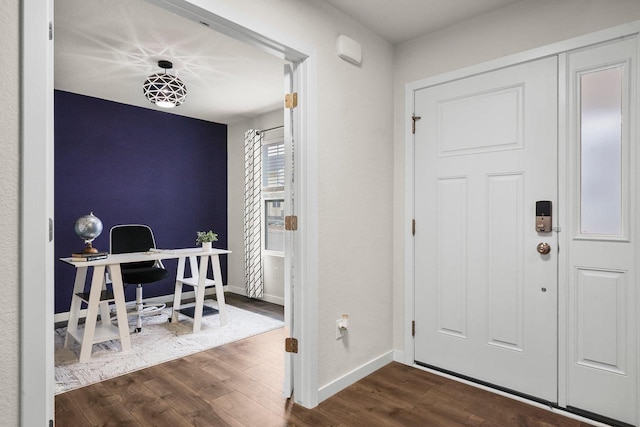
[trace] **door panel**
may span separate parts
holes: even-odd
[[[438,229],[438,250],[436,254],[438,258],[438,264],[442,267],[438,270],[437,283],[437,300],[438,304],[437,317],[437,328],[442,333],[466,338],[467,330],[466,305],[468,284],[466,275],[467,255],[465,243],[467,239],[467,211],[466,207],[467,195],[467,178],[447,178],[438,180],[438,193],[437,214],[441,225]]]
[[[576,285],[577,321],[576,363],[583,366],[606,371],[612,373],[626,375],[627,371],[626,357],[628,349],[626,340],[627,330],[626,320],[627,316],[626,301],[628,290],[625,272],[597,270],[582,268],[578,268]]]
[[[523,98],[522,85],[514,87],[490,90],[485,92],[466,94],[450,99],[440,100],[437,109],[439,125],[438,141],[440,145],[439,155],[460,155],[503,150],[507,148],[519,148],[522,144],[522,135],[521,110]],[[476,137],[483,134],[483,138]]]
[[[524,174],[510,174],[489,176],[487,182],[487,223],[488,227],[487,244],[488,257],[487,274],[488,327],[487,336],[489,344],[523,352],[523,303],[522,298],[524,280],[520,260],[524,259],[522,245],[524,228],[522,207],[524,206]]]
[[[535,201],[548,200],[557,205],[557,58],[548,58],[418,90],[415,94],[415,115],[423,118],[417,124],[415,139],[415,318],[416,322],[415,357],[416,362],[441,368],[553,402],[557,401],[557,240],[555,233],[537,233],[535,227]],[[540,255],[535,248],[540,241],[551,244],[552,253]]]

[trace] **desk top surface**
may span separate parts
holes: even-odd
[[[217,255],[230,254],[231,251],[224,249],[218,249],[214,248],[209,251],[205,251],[200,247],[194,248],[172,249],[153,249],[147,252],[142,252],[115,254],[109,254],[107,258],[91,261],[72,261],[70,257],[60,258],[60,260],[76,267],[110,265],[144,261],[183,258],[191,256],[212,256]]]

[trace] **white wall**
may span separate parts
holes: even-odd
[[[192,0],[198,5],[314,57],[317,65],[317,99],[311,101],[317,109],[318,229],[318,385],[322,387],[392,349],[392,230],[392,185],[393,131],[392,48],[390,44],[324,2],[309,0],[282,0],[239,2],[235,0]],[[341,32],[362,43],[363,63],[359,68],[342,60],[336,56],[336,38]],[[343,312],[350,315],[349,340],[335,341],[335,321]]]
[[[394,229],[394,349],[402,351],[404,345],[403,332],[408,325],[404,325],[404,233],[404,132],[405,120],[409,120],[410,113],[404,111],[405,84],[411,82],[493,59],[560,41],[610,27],[640,19],[640,2],[633,0],[538,0],[519,2],[513,5],[407,42],[396,46],[394,65]]]
[[[3,1],[0,16],[0,49],[3,53],[0,63],[0,93],[2,93],[3,104],[0,113],[0,228],[2,235],[0,242],[0,292],[3,301],[0,316],[1,331],[0,336],[0,378],[0,415],[0,425],[15,426],[19,425],[19,324],[20,284],[18,267],[19,235],[19,169],[20,165],[19,112],[20,105],[19,96],[19,0],[14,0]]]
[[[277,110],[251,119],[242,120],[228,125],[227,142],[228,172],[228,245],[233,254],[228,257],[228,269],[226,283],[229,291],[245,295],[244,262],[243,248],[244,242],[243,219],[244,193],[244,133],[250,129],[264,130],[284,125],[284,109]],[[264,299],[270,302],[283,304],[284,292],[284,257],[265,256],[263,268],[264,272]],[[279,269],[279,277],[274,273],[275,268]],[[284,91],[283,82],[273,82],[282,86]]]

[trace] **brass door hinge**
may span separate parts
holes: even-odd
[[[297,220],[297,216],[291,215],[293,216],[286,216],[285,219],[285,230],[290,231],[295,231],[298,229]]]
[[[297,107],[298,102],[297,98],[297,94],[298,93],[294,92],[293,93],[289,93],[285,95],[285,108],[292,109],[296,107]]]
[[[415,219],[412,219],[412,235],[415,236],[416,227],[416,223]]]
[[[298,341],[296,338],[290,337],[289,338],[285,338],[285,352],[290,353],[298,353]]]
[[[412,336],[415,337],[415,320],[413,320],[412,323]]]
[[[412,134],[415,134],[416,128],[416,121],[420,120],[422,118],[419,116],[414,115],[416,114],[412,114],[411,118],[412,120]]]

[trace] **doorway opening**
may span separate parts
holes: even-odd
[[[22,272],[24,286],[23,293],[32,295],[31,284],[47,285],[44,294],[39,289],[37,297],[22,301],[24,317],[22,351],[23,357],[21,385],[23,392],[21,413],[26,424],[30,419],[37,423],[52,418],[52,342],[51,335],[53,324],[53,245],[51,239],[43,242],[41,233],[37,230],[30,230],[25,227],[22,234],[25,247],[32,247],[26,242],[31,242],[44,248],[42,268],[29,271],[23,267]],[[26,37],[29,41],[24,51],[32,53],[25,56],[24,83],[33,89],[24,94],[24,127],[31,130],[25,134],[25,145],[23,171],[39,169],[44,171],[40,178],[30,177],[23,194],[23,205],[28,213],[22,223],[31,223],[30,218],[40,216],[46,220],[52,231],[53,209],[53,193],[51,185],[53,172],[52,132],[53,70],[51,59],[53,51],[52,44]],[[306,87],[307,55],[265,37],[185,1],[156,1],[157,5],[250,44],[272,53],[293,65],[292,88],[301,95]],[[300,112],[308,105],[303,100],[298,110],[290,115],[300,119],[298,128],[291,128],[294,144],[307,144],[306,121],[308,117]],[[25,8],[24,15],[25,22],[50,22],[52,4]],[[37,25],[25,26],[25,34],[38,33]],[[27,306],[44,308],[34,316],[32,309],[27,316]],[[40,96],[34,94],[39,91],[48,101],[46,105],[42,105]],[[296,398],[305,401],[304,387],[300,387],[301,392]],[[297,314],[301,319],[304,312],[304,304],[297,309]],[[305,260],[298,250],[296,257],[298,262]],[[297,160],[305,164],[305,156],[300,156]],[[308,195],[298,189],[297,193],[303,197]],[[35,80],[43,84],[29,85]],[[42,199],[42,194],[46,194],[46,204]],[[48,53],[41,55],[43,49]],[[36,155],[28,156],[32,151]]]

